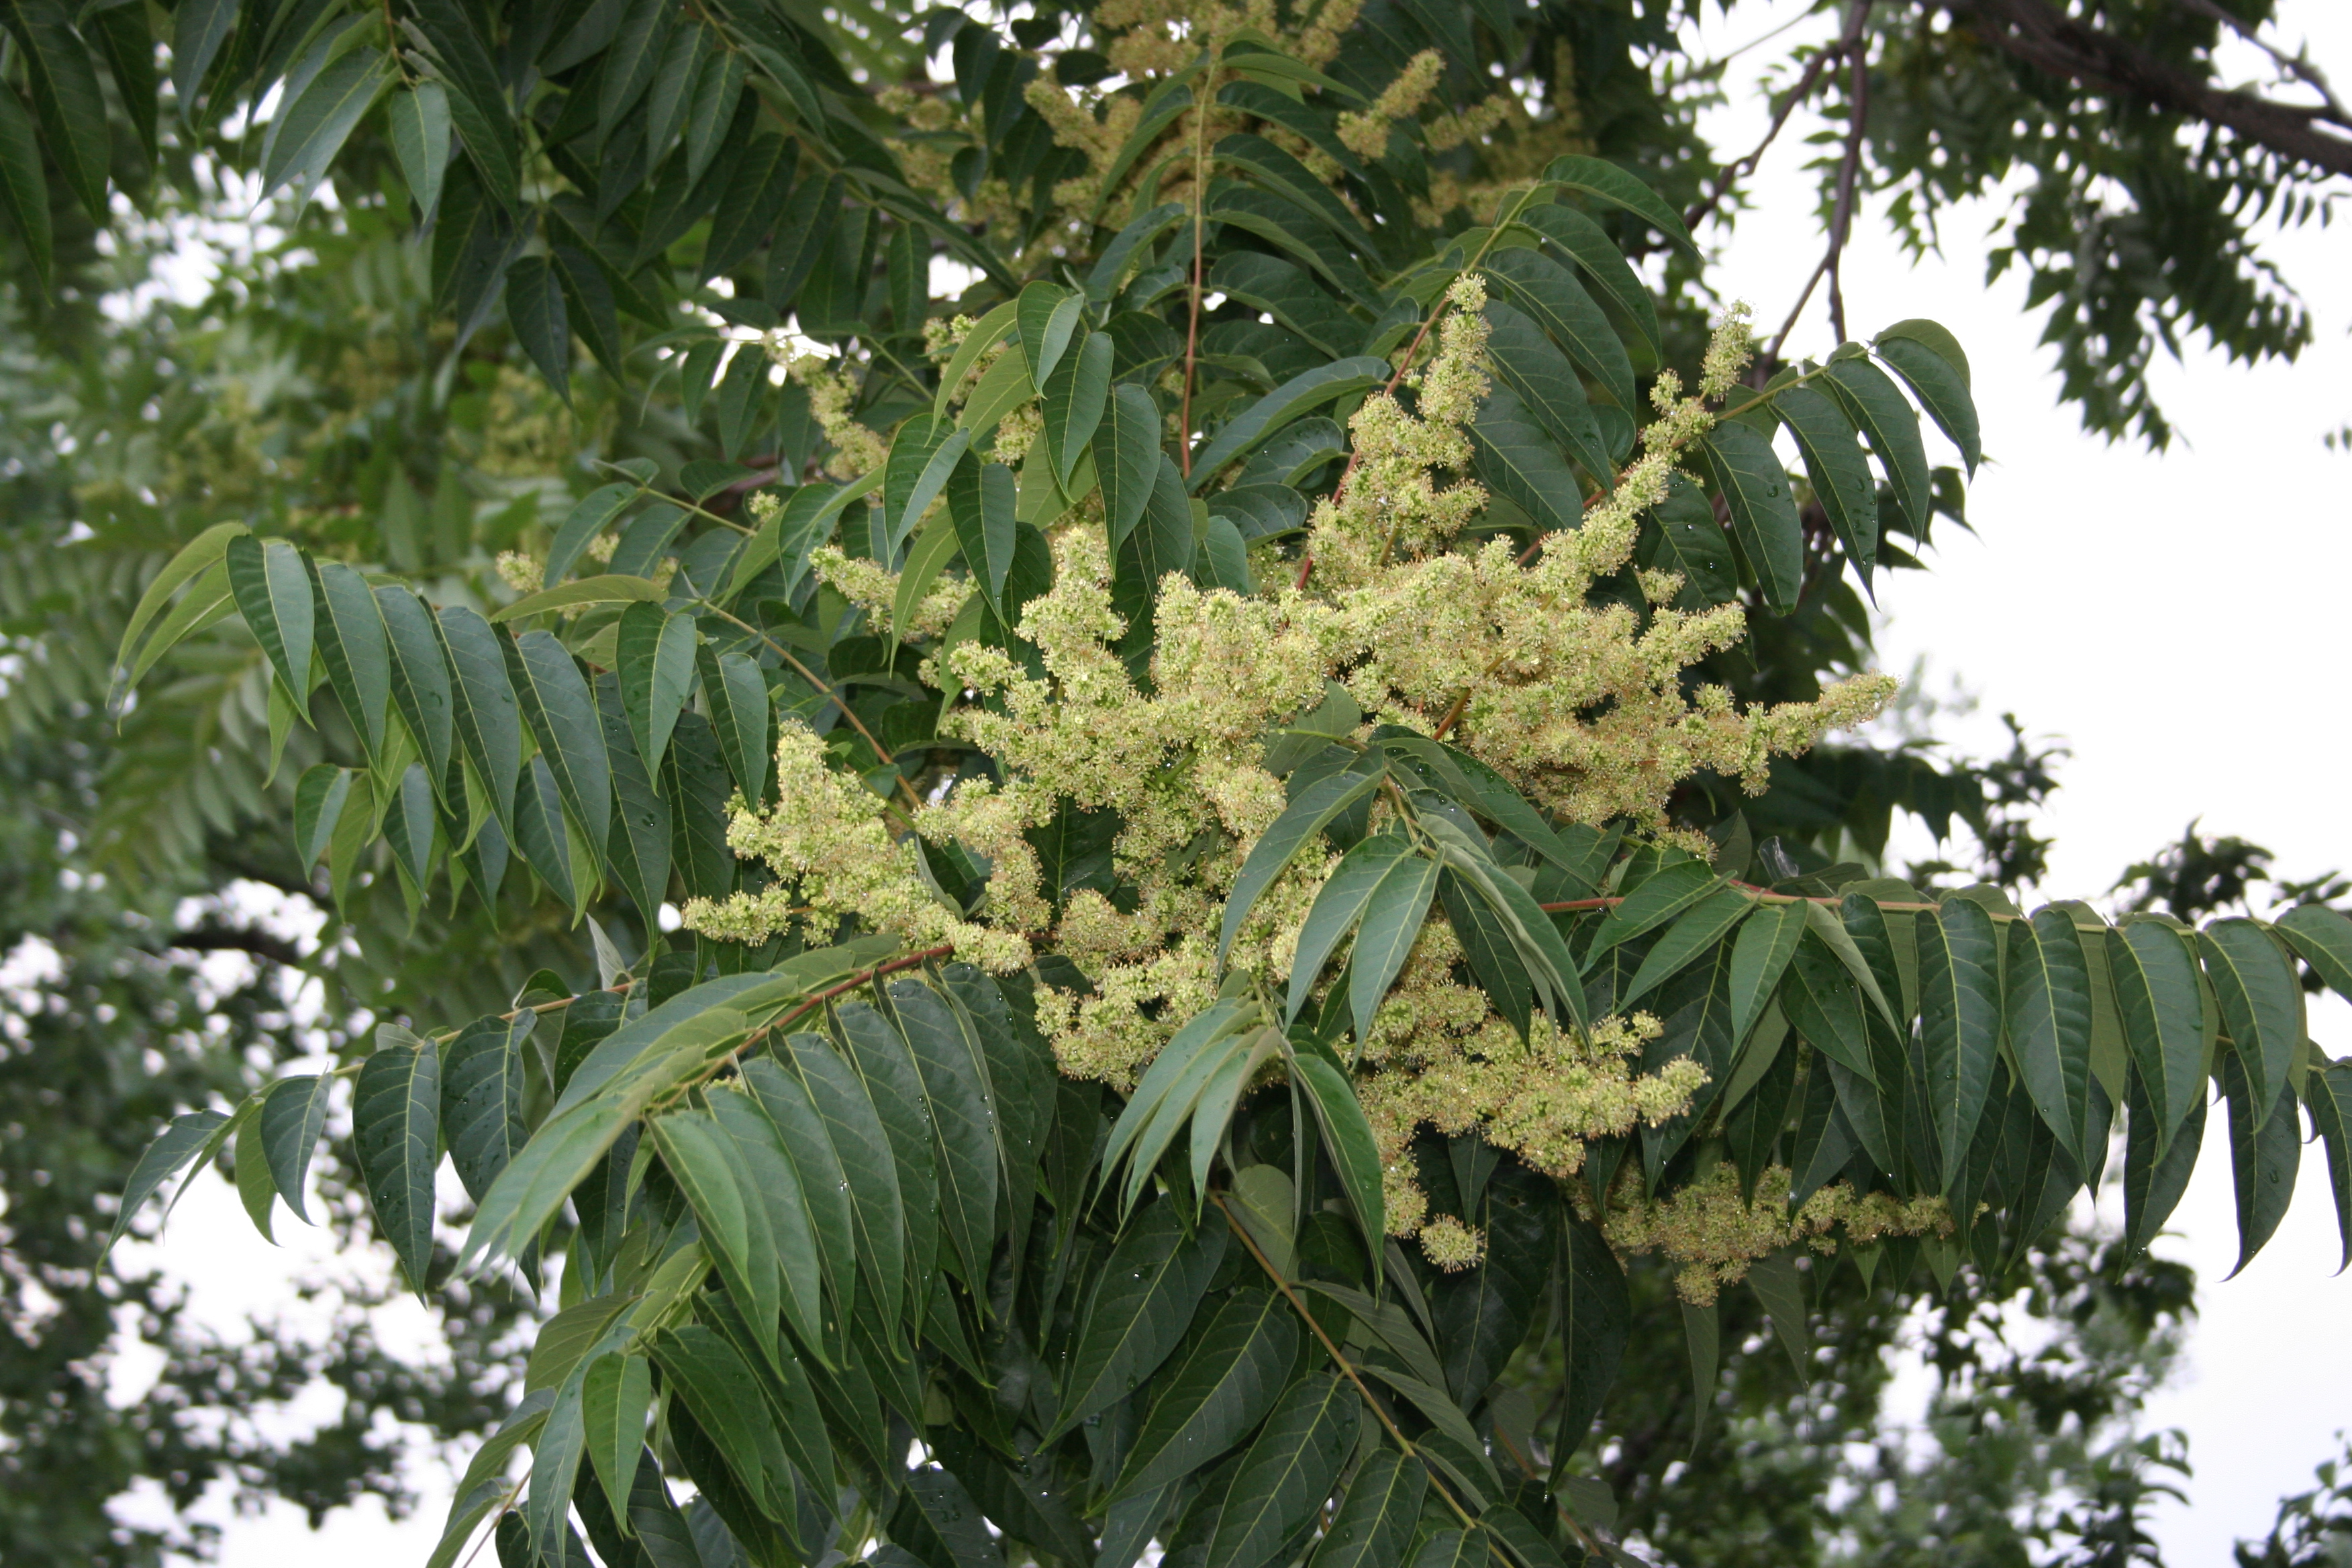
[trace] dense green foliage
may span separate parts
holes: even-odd
[[[934,17],[956,80],[901,103],[865,86],[913,65],[887,35],[751,5],[680,20],[656,5],[491,17],[440,5],[401,16],[401,58],[372,13],[184,5],[169,18],[176,82],[215,123],[289,72],[283,113],[234,153],[269,184],[314,182],[331,164],[331,216],[305,223],[306,257],[256,269],[257,297],[174,321],[159,342],[75,318],[72,224],[33,267],[61,303],[38,330],[109,357],[59,404],[81,552],[27,556],[16,633],[46,656],[10,692],[24,727],[89,748],[64,808],[118,873],[159,889],[244,874],[339,907],[351,944],[310,960],[350,1007],[324,1051],[342,1066],[243,1096],[223,1057],[192,1057],[227,1110],[186,1112],[133,1179],[120,1225],[158,1182],[220,1152],[256,1215],[370,1199],[373,1230],[488,1340],[434,1230],[443,1148],[480,1206],[468,1246],[531,1282],[560,1254],[551,1306],[517,1412],[459,1503],[553,1551],[574,1507],[600,1558],[814,1557],[817,1542],[887,1537],[877,1561],[1086,1560],[1108,1532],[1232,1563],[1294,1553],[1337,1487],[1343,1500],[1318,1558],[1606,1551],[1620,1522],[1696,1558],[1721,1554],[1659,1489],[1760,1313],[1790,1344],[1816,1315],[1837,1365],[1860,1371],[1929,1280],[1972,1299],[2105,1291],[2042,1245],[2128,1102],[2122,1151],[2135,1241],[2169,1212],[2210,1073],[2229,1088],[2249,1252],[2277,1222],[2299,1118],[2322,1132],[2339,1199],[2346,1086],[2302,1037],[2301,975],[2341,985],[2352,928],[2316,906],[2280,926],[2106,924],[2081,905],[2022,920],[1994,887],[1955,894],[1873,883],[1840,850],[1874,854],[1907,808],[2017,851],[1991,799],[2032,779],[1848,744],[1738,769],[1670,773],[1654,812],[1502,775],[1480,753],[1501,726],[1469,687],[1434,698],[1343,659],[1265,715],[1267,776],[1286,775],[1271,824],[1227,815],[1154,871],[1113,853],[1112,778],[1021,837],[1036,852],[1047,929],[1016,917],[1003,851],[920,830],[918,943],[896,888],[849,889],[763,945],[660,936],[663,903],[737,893],[796,867],[793,852],[738,862],[726,807],[808,799],[772,743],[802,723],[882,822],[880,800],[955,801],[1023,765],[991,751],[970,715],[1004,716],[951,647],[1066,683],[1075,649],[1022,616],[1105,538],[1109,602],[1127,626],[1108,668],[1172,691],[1153,619],[1309,580],[1366,447],[1342,417],[1383,383],[1438,429],[1430,381],[1403,380],[1469,269],[1486,279],[1486,358],[1463,458],[1492,497],[1466,535],[1407,542],[1396,572],[1507,539],[1512,550],[1622,509],[1633,557],[1599,560],[1578,589],[1594,612],[1663,626],[1738,606],[1749,637],[1675,663],[1743,703],[1809,702],[1866,660],[1872,571],[1908,565],[1961,477],[1930,472],[1906,387],[1972,464],[1967,365],[1925,322],[1716,399],[1746,412],[1662,448],[1691,479],[1641,472],[1636,435],[1659,372],[1702,384],[1703,320],[1688,251],[1639,262],[1678,233],[1688,122],[1600,11],[1371,8],[1313,62],[1289,19],[1202,13],[1211,48],[1183,50],[1099,110],[1126,132],[1062,142],[1028,79],[1084,87],[1109,34]],[[1402,984],[1477,997],[1518,1036],[1583,1040],[1647,995],[1652,1080],[1694,1056],[1711,1081],[1650,1127],[1594,1125],[1574,1151],[1374,1127],[1349,1079],[1381,1060],[1367,1024],[1397,978],[1434,892],[1463,954]],[[1288,888],[1348,965],[1327,990],[1270,954],[1211,979],[1196,1021],[1180,989],[1136,1011],[1160,1039],[1150,1073],[1062,1078],[1070,1003],[1104,981],[1049,928],[1082,896]],[[1548,98],[1483,120],[1466,68],[1374,157],[1346,117],[1423,46],[1573,65]],[[6,177],[23,230],[30,167],[92,210],[87,114],[61,15],[24,11],[15,34],[38,143]],[[142,112],[122,6],[89,25],[121,130],[165,159]],[[1354,905],[1309,913],[1327,835],[1376,875]],[[841,359],[777,385],[757,338],[782,321]],[[995,355],[975,387],[926,321],[961,311]],[[1848,1194],[1808,1231],[1759,1180]],[[1388,1238],[1398,1203],[1426,1203],[1449,1247]],[[280,1012],[254,1015],[257,1057],[296,1055]],[[346,1079],[355,1137],[312,1165]],[[199,1105],[201,1079],[142,1085],[158,1109]],[[952,308],[932,300],[934,258],[976,279]],[[2109,1453],[2014,1462],[2137,1475]],[[455,1430],[486,1390],[419,1414]],[[1605,1494],[1574,1456],[1594,1418]],[[701,1501],[673,1513],[661,1474],[690,1480]],[[117,961],[101,940],[70,945],[93,975]],[[507,1486],[499,1461],[525,1443],[529,1483]]]

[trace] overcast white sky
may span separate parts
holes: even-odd
[[[2156,381],[2182,440],[2164,457],[2086,437],[2055,399],[2055,379],[2016,279],[1984,283],[1986,213],[1959,213],[1946,225],[1946,256],[1915,267],[1864,216],[1845,268],[1850,322],[1858,334],[1916,314],[1942,320],[1969,349],[1989,459],[1969,501],[1976,535],[1946,530],[1930,573],[1882,580],[1886,667],[1901,673],[1924,654],[1936,689],[1956,677],[1981,700],[1977,714],[1943,722],[1962,749],[1999,750],[2002,710],[2074,750],[2042,827],[2056,836],[2050,886],[2062,896],[2095,895],[2190,820],[2271,846],[2289,876],[2352,864],[2342,782],[2351,760],[2341,679],[2352,544],[2352,457],[2323,449],[2321,435],[2352,422],[2352,241],[2319,229],[2281,237],[2270,251],[2305,289],[2319,317],[2319,340],[2296,366],[2246,370],[2192,346],[2185,364],[2162,363]],[[2167,1250],[2194,1264],[2205,1284],[2188,1371],[2150,1407],[2150,1425],[2186,1429],[2196,1470],[2187,1506],[2163,1509],[2158,1531],[2173,1568],[2227,1561],[2231,1539],[2265,1531],[2279,1495],[2303,1489],[2352,1417],[2352,1279],[2336,1280],[2332,1207],[2318,1159],[2305,1160],[2299,1199],[2270,1248],[2237,1280],[2221,1283],[2235,1256],[2225,1146],[2210,1143]],[[286,1310],[289,1270],[367,1271],[369,1259],[338,1258],[281,1215],[288,1247],[272,1249],[251,1232],[226,1184],[203,1182],[183,1206],[163,1260],[191,1281],[202,1315],[231,1331],[247,1315]],[[1817,256],[1800,125],[1790,127],[1756,183],[1767,210],[1745,216],[1722,254],[1719,282],[1775,328]],[[415,1479],[428,1497],[422,1517],[392,1526],[373,1505],[337,1516],[315,1537],[290,1508],[227,1522],[226,1563],[331,1561],[346,1568],[415,1568],[435,1540],[449,1479],[428,1466]],[[2336,0],[2284,0],[2283,35],[2352,75],[2352,8]],[[1744,150],[1764,123],[1747,76],[1715,129],[1719,146]],[[2313,1010],[2313,1032],[2331,1056],[2352,1051],[2352,1009],[2332,1001]],[[1717,45],[1742,44],[1802,7],[1783,0],[1776,18],[1745,4]],[[423,1314],[412,1306],[387,1312],[386,1337],[421,1349],[430,1342]],[[1806,353],[1832,347],[1818,300],[1792,342]]]

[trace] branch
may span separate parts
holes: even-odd
[[[2263,38],[2257,28],[2217,5],[2214,0],[2177,0],[2183,7],[2223,25],[2265,54],[2288,77],[2311,88],[2324,100],[2321,108],[2296,111],[2352,127],[2352,112],[2336,98],[2326,75],[2306,58],[2307,47],[2291,56]]]
[[[242,952],[285,967],[301,968],[305,958],[291,942],[251,928],[205,926],[176,933],[164,941],[166,948],[199,952],[225,951]]]
[[[2248,92],[2225,89],[2167,62],[2136,44],[2063,15],[2042,0],[1929,0],[1968,25],[1982,42],[2045,74],[2140,97],[2158,108],[2229,129],[2281,157],[2329,174],[2352,176],[2352,140],[2316,128],[2311,111],[2276,103]]]

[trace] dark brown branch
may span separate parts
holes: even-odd
[[[2158,108],[2227,129],[2276,154],[2326,174],[2352,176],[2352,140],[2318,129],[2308,110],[2279,104],[2245,91],[2224,89],[2161,59],[2137,45],[2066,16],[2042,0],[1932,0],[1984,43],[2045,74],[2137,96]]]
[[[1684,215],[1685,228],[1694,229],[1718,206],[1737,181],[1753,174],[1799,104],[1806,100],[1826,68],[1837,57],[1837,50],[1825,48],[1817,53],[1786,97],[1759,142],[1746,155],[1723,167],[1707,195],[1691,206]]]
[[[248,928],[205,926],[177,933],[165,940],[166,948],[198,952],[226,951],[241,952],[289,968],[303,967],[304,957],[293,944],[268,933]]]

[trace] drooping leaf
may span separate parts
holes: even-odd
[[[504,637],[467,605],[442,605],[436,622],[447,660],[457,678],[452,686],[454,727],[466,754],[490,796],[490,806],[499,823],[512,834],[511,810],[520,772],[522,721],[520,705],[508,672]]]
[[[526,1011],[511,1018],[487,1016],[465,1026],[444,1049],[441,1120],[452,1161],[467,1193],[478,1203],[529,1136],[524,1116],[525,1072],[522,1046],[534,1028],[535,1016]]]
[[[1554,160],[1545,170],[1544,182],[1572,190],[1639,216],[1696,257],[1697,250],[1679,216],[1658,194],[1638,177],[1612,163],[1585,154],[1569,154]]]
[[[1222,963],[1259,897],[1319,833],[1342,811],[1377,788],[1383,774],[1376,771],[1336,773],[1307,786],[1258,840],[1244,861],[1227,900],[1220,933],[1219,958]]]
[[[995,1231],[999,1199],[997,1113],[990,1087],[951,1010],[939,994],[916,981],[901,981],[889,986],[889,999],[920,1076],[939,1161],[937,1167],[945,1232],[961,1258],[968,1280],[984,1279]]]
[[[454,726],[451,675],[431,613],[416,595],[405,588],[386,585],[376,588],[375,596],[387,635],[393,700],[410,734],[423,752],[427,779],[446,778],[450,757]]]
[[[1428,1473],[1422,1465],[1384,1446],[1373,1451],[1358,1470],[1310,1562],[1311,1568],[1383,1568],[1402,1561],[1422,1513]]]
[[[1294,1020],[1312,994],[1311,988],[1325,962],[1362,916],[1367,903],[1391,868],[1412,851],[1410,839],[1400,834],[1381,834],[1365,839],[1347,853],[1322,884],[1299,935],[1292,965],[1285,1023]]]
[[[1397,861],[1368,896],[1349,961],[1349,1000],[1360,1039],[1370,1040],[1372,1018],[1419,936],[1440,876],[1440,862],[1423,855],[1410,855]]]
[[[346,49],[329,61],[272,121],[263,160],[261,194],[266,195],[292,182],[298,205],[307,199],[310,188],[324,172],[357,124],[394,78],[383,54],[362,45]]]
[[[1732,969],[1733,1038],[1743,1042],[1772,998],[1808,926],[1802,908],[1793,904],[1759,906],[1741,926],[1734,946]]]
[[[380,1045],[363,1062],[354,1088],[352,1106],[353,1140],[362,1179],[373,1208],[378,1234],[392,1246],[411,1288],[422,1292],[427,1282],[433,1243],[434,1173],[439,1161],[440,1056],[433,1043],[411,1037]]]
[[[2217,1074],[2228,1103],[2228,1120],[2240,1252],[2230,1277],[2242,1271],[2274,1233],[2290,1203],[2299,1166],[2301,1139],[2293,1091],[2283,1083],[2267,1106],[2258,1101],[2244,1052],[2224,1051],[2217,1060]]]
[[[1877,355],[1901,375],[1917,399],[1958,448],[1971,477],[1982,459],[1979,421],[1969,383],[1968,364],[1963,355],[1956,363],[1946,355],[1945,343],[1957,354],[1957,346],[1940,328],[1932,341],[1925,330],[1935,324],[1921,321],[1898,323],[1880,333],[1873,343]]]
[[[1166,1360],[1181,1337],[1224,1250],[1226,1232],[1220,1226],[1205,1226],[1188,1237],[1176,1204],[1163,1201],[1139,1208],[1105,1262],[1074,1342],[1055,1434],[1068,1430],[1127,1395]]]
[[[1116,552],[1141,519],[1159,475],[1162,455],[1160,434],[1160,418],[1146,392],[1124,382],[1111,391],[1108,417],[1098,424],[1094,440],[1097,470],[1103,489],[1106,522],[1110,547]]]
[[[2249,920],[2233,918],[2214,921],[2199,934],[2199,946],[2221,1005],[2222,1021],[2247,1077],[2257,1125],[2277,1102],[2303,1036],[2301,998],[2288,961],[2258,924]]]
[[[2342,1258],[2338,1272],[2352,1265],[2352,1065],[2338,1063],[2315,1064],[2305,1078],[2304,1099],[2320,1140],[2336,1206]]]
[[[1217,1309],[1183,1359],[1170,1366],[1111,1492],[1113,1499],[1146,1492],[1180,1479],[1214,1459],[1258,1425],[1271,1408],[1296,1358],[1299,1331],[1295,1312],[1280,1296],[1255,1287],[1237,1291]]]
[[[1719,888],[1674,917],[1674,923],[1643,956],[1642,964],[1618,1003],[1625,1007],[1715,947],[1756,905],[1752,898],[1734,889]]]
[[[1066,491],[1080,458],[1099,426],[1110,392],[1112,363],[1112,342],[1107,334],[1087,331],[1076,348],[1066,353],[1042,383],[1044,433],[1057,482]]]
[[[1023,350],[1034,382],[1042,387],[1051,377],[1079,327],[1085,305],[1084,295],[1050,281],[1040,280],[1025,286],[1018,299],[1016,315]]]
[[[314,636],[314,600],[302,552],[283,540],[262,541],[246,533],[226,540],[225,552],[229,584],[237,605],[288,694],[300,702],[308,697]]]
[[[2206,1076],[2203,1010],[2196,961],[2181,936],[2155,921],[2131,921],[2118,927],[2107,949],[2111,976],[2128,1048],[2158,1130],[2154,1148],[2164,1151],[2194,1106],[2203,1105]]]
[[[73,30],[63,6],[53,0],[25,0],[8,9],[5,23],[18,47],[17,57],[50,155],[89,217],[102,228],[109,221],[108,201],[110,140],[105,104],[88,48]]]
[[[631,605],[620,617],[617,653],[620,694],[639,756],[649,769],[657,769],[694,682],[697,635],[691,617],[667,615],[656,604]]]
[[[1925,534],[1930,521],[1931,494],[1928,470],[1916,416],[1892,380],[1864,358],[1836,359],[1816,384],[1832,395],[1867,437],[1894,489],[1897,502],[1916,533]]]
[[[1248,454],[1267,437],[1297,418],[1342,397],[1371,388],[1389,379],[1388,362],[1373,356],[1350,356],[1303,372],[1250,405],[1228,422],[1195,453],[1188,489],[1197,491],[1229,463]]]
[[[308,1170],[322,1131],[332,1079],[325,1075],[287,1077],[271,1085],[258,1112],[256,1130],[274,1189],[299,1218],[309,1224],[304,1193]]]
[[[1623,346],[1604,314],[1572,272],[1539,251],[1531,249],[1502,249],[1490,253],[1485,267],[1488,277],[1515,306],[1538,323],[1581,369],[1602,384],[1619,406],[1630,412],[1637,407],[1632,365]]]
[[[1729,510],[1734,532],[1770,605],[1784,612],[1794,607],[1802,584],[1803,554],[1801,527],[1785,470],[1766,437],[1738,420],[1719,423],[1698,447],[1708,481]]]
[[[1923,915],[1916,922],[1925,1087],[1932,1125],[1948,1184],[1958,1180],[1990,1092],[2003,1023],[2000,931],[1988,913],[1968,900],[1949,900],[1932,916]],[[2013,1007],[2031,1010],[2032,1026],[2052,1056],[2044,1065],[2063,1079],[2056,1053],[2065,1042],[2079,1043],[2084,1053],[2079,1067],[2087,1068],[2087,979],[2083,983],[2080,1041],[2060,1025],[2074,1015],[2059,1011],[2079,994],[2068,987],[2053,993],[2047,977],[2029,997],[2011,993]],[[2072,1125],[2080,1128],[2079,1087],[2076,1100],[2053,1102],[2074,1104]],[[2021,1031],[2015,1037],[2021,1050],[2029,1035]]]
[[[1244,1455],[1217,1521],[1207,1560],[1232,1568],[1265,1568],[1294,1531],[1328,1496],[1357,1434],[1360,1403],[1352,1386],[1330,1373],[1311,1373],[1292,1384],[1278,1399],[1261,1433]]]
[[[574,821],[591,846],[602,846],[609,834],[613,790],[611,767],[593,693],[572,654],[550,631],[531,630],[504,644],[511,686],[539,745],[539,758],[550,771]]]
[[[581,1376],[585,1454],[616,1519],[632,1519],[632,1493],[637,1480],[640,1455],[645,1452],[646,1423],[653,1397],[651,1362],[643,1354],[614,1352],[587,1362]]]
[[[1781,390],[1770,405],[1795,438],[1814,492],[1865,585],[1869,584],[1875,563],[1878,539],[1876,490],[1853,423],[1832,399],[1808,387],[1797,386]]]
[[[2203,1093],[2193,1094],[2178,1124],[2167,1122],[2158,1112],[2148,1094],[2148,1082],[2135,1062],[2127,1081],[2127,1121],[2125,1171],[2126,1242],[2134,1253],[2145,1252],[2176,1208],[2186,1189],[2200,1150],[2208,1106]]]
[[[1378,1147],[1349,1079],[1334,1060],[1304,1049],[1290,1057],[1292,1072],[1313,1110],[1320,1136],[1363,1237],[1373,1244],[1386,1235],[1382,1170]]]
[[[1006,619],[1003,596],[1014,555],[1016,492],[1013,472],[1003,464],[968,452],[958,461],[945,486],[946,501],[955,533],[978,585],[1001,622]]]

